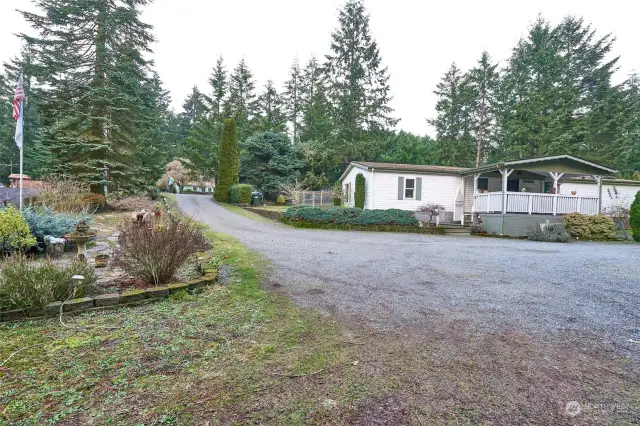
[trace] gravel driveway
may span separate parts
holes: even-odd
[[[209,196],[179,195],[178,202],[180,208],[218,231],[232,235],[248,247],[262,254],[276,266],[266,283],[290,294],[299,306],[318,308],[349,320],[354,320],[383,329],[409,327],[431,327],[435,324],[461,322],[489,332],[502,328],[516,328],[535,334],[561,331],[584,332],[635,356],[640,352],[640,345],[626,339],[640,340],[640,245],[589,243],[558,244],[475,237],[451,237],[408,234],[354,232],[295,229],[264,220],[253,220],[231,212],[215,204]]]

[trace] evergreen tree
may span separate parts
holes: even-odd
[[[215,189],[214,194],[215,199],[220,202],[229,202],[230,198],[230,190],[231,186],[239,182],[238,173],[239,169],[238,150],[238,135],[235,120],[232,118],[224,120],[222,138],[218,159],[219,163]]]
[[[469,88],[460,69],[453,63],[440,82],[434,92],[438,97],[436,107],[437,117],[428,121],[435,127],[441,159],[444,165],[461,166],[470,166],[474,164],[474,146],[471,134],[472,125],[470,101],[471,97]]]
[[[255,91],[255,84],[252,73],[243,58],[230,76],[229,85],[229,91],[228,104],[226,108],[235,119],[237,124],[238,136],[240,140],[244,140],[256,130],[258,124],[259,114],[258,103]]]
[[[468,90],[468,95],[471,130],[472,135],[475,140],[476,149],[475,166],[478,167],[486,161],[487,150],[491,142],[494,140],[495,112],[497,102],[496,98],[496,94],[499,84],[499,77],[496,69],[498,64],[492,64],[489,54],[484,51],[476,67],[470,70],[466,77],[466,86]]]
[[[339,14],[339,25],[332,35],[331,52],[327,57],[324,65],[327,81],[328,95],[332,108],[332,118],[337,130],[334,146],[337,156],[336,165],[340,167],[352,160],[371,152],[371,144],[377,134],[394,126],[399,121],[391,117],[393,111],[389,104],[391,99],[387,67],[382,67],[382,60],[377,44],[370,34],[369,17],[366,13],[362,0],[348,0]]]
[[[229,116],[230,112],[224,110],[227,105],[226,101],[228,94],[228,88],[227,73],[222,56],[220,56],[217,61],[211,77],[210,77],[209,82],[212,90],[211,101],[211,118],[216,122],[220,122],[221,124],[223,118]]]
[[[276,195],[280,185],[289,182],[298,175],[298,171],[302,166],[294,151],[290,140],[285,133],[261,132],[253,135],[243,142],[243,151],[246,153],[241,162],[241,177],[243,181],[251,184],[263,191],[268,195]]]
[[[278,94],[276,89],[271,80],[268,80],[266,84],[263,92],[258,99],[258,106],[260,117],[260,127],[262,131],[275,132],[284,132],[286,128],[286,122],[287,120],[285,112],[283,110],[283,102],[282,97]]]
[[[331,107],[327,98],[323,72],[316,58],[312,57],[304,69],[302,74],[300,86],[300,99],[302,119],[300,124],[299,137],[300,142],[317,141],[327,141],[332,137],[333,129],[333,123],[331,117]]]
[[[295,59],[292,65],[289,75],[289,79],[285,83],[285,90],[283,96],[284,107],[287,118],[291,124],[292,138],[294,145],[299,142],[299,131],[302,112],[303,111],[301,98],[302,94],[302,73],[297,59]]]
[[[103,168],[108,167],[114,184],[124,184],[134,177],[135,154],[140,135],[144,130],[138,126],[149,124],[143,116],[148,112],[136,96],[142,83],[149,79],[151,63],[145,57],[153,40],[150,26],[140,21],[140,7],[146,4],[147,0],[36,0],[37,13],[20,12],[37,33],[34,37],[22,35],[31,48],[35,65],[33,74],[42,85],[43,91],[41,111],[43,120],[46,124],[45,144],[53,156],[48,168],[53,172],[67,173],[90,184],[92,192],[103,192]]]

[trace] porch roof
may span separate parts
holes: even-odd
[[[570,155],[558,155],[556,156],[550,156],[516,160],[502,162],[475,168],[468,169],[461,172],[465,175],[471,175],[501,170],[502,169],[516,169],[537,172],[561,172],[574,175],[614,175],[617,171],[608,167]]]

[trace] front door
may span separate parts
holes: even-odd
[[[520,180],[518,179],[508,179],[507,182],[507,191],[510,192],[519,192],[519,186]]]

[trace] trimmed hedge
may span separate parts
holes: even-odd
[[[365,204],[365,179],[362,173],[358,173],[356,176],[355,182],[354,205],[358,208],[363,209]]]
[[[636,194],[635,199],[632,204],[630,210],[630,214],[629,223],[632,229],[633,235],[633,239],[638,242],[640,242],[640,190]]]
[[[327,223],[340,224],[363,225],[393,225],[419,227],[420,222],[415,217],[413,212],[399,209],[377,210],[364,210],[357,208],[347,208],[331,207],[326,209],[318,207],[303,206],[293,206],[286,211],[282,216],[287,220],[293,222]]]
[[[567,232],[574,238],[592,240],[613,240],[617,239],[616,229],[615,225],[611,219],[603,215],[594,215],[590,216],[577,213],[563,215],[562,222]]]
[[[342,223],[326,223],[293,221],[288,219],[282,219],[282,222],[293,227],[307,229],[321,229],[334,230],[357,231],[393,232],[445,235],[445,228],[438,226],[425,226],[421,227],[417,226],[389,225],[365,225]]]
[[[231,203],[250,204],[251,202],[251,195],[253,191],[253,186],[246,184],[236,184],[231,186],[230,191],[230,199]]]
[[[219,150],[218,163],[218,174],[214,191],[214,197],[217,202],[230,202],[230,190],[231,186],[238,183],[238,167],[239,163],[238,156],[238,140],[236,124],[233,118],[225,119],[223,124],[222,139]]]

